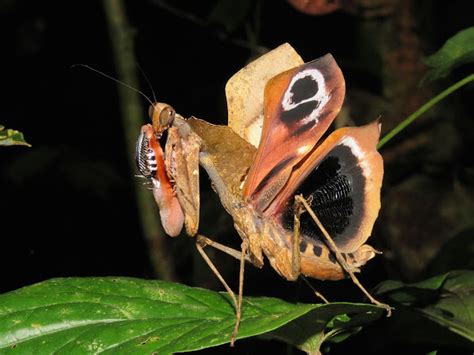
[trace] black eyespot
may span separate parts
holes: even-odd
[[[308,75],[296,81],[291,88],[292,95],[291,100],[293,104],[297,104],[306,99],[313,97],[317,93],[319,88],[318,83],[311,75]]]

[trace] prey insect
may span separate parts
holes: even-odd
[[[377,253],[367,242],[380,208],[380,192],[383,175],[383,161],[376,148],[380,133],[380,124],[376,121],[365,126],[341,128],[321,139],[340,110],[345,94],[345,82],[341,71],[333,57],[329,54],[305,64],[291,46],[284,44],[249,64],[230,79],[226,87],[229,116],[228,126],[215,125],[193,117],[184,120],[169,104],[157,103],[150,107],[152,123],[142,127],[137,146],[137,162],[140,172],[151,181],[154,196],[159,207],[161,221],[167,234],[176,237],[184,226],[188,235],[195,236],[198,249],[231,296],[236,310],[236,324],[231,340],[232,345],[237,334],[241,313],[244,267],[246,261],[257,267],[263,267],[264,255],[276,271],[287,280],[294,281],[301,275],[322,280],[338,280],[350,276],[369,297],[372,302],[389,308],[376,300],[359,284],[354,273]],[[235,228],[242,240],[240,252],[229,248],[198,234],[199,220],[199,166],[203,167],[209,176],[223,206],[233,219]],[[233,292],[205,254],[203,248],[206,244],[212,246],[240,260],[240,275],[238,298]],[[164,130],[168,135],[164,152],[158,143]]]

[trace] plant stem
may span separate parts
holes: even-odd
[[[103,0],[103,5],[106,17],[118,79],[132,87],[138,88],[139,84],[134,51],[133,32],[128,23],[123,0]],[[151,194],[137,178],[134,184],[135,196],[143,232],[148,243],[150,259],[157,277],[166,280],[175,280],[176,278],[170,256],[166,249],[166,238],[159,222],[158,210]],[[142,102],[137,93],[122,85],[118,86],[120,107],[129,163],[131,172],[135,171],[135,142],[139,134],[145,115],[141,106]]]
[[[382,138],[377,145],[377,149],[380,149],[382,147],[396,135],[399,133],[409,125],[416,119],[428,110],[446,97],[474,80],[474,73],[468,76],[457,82],[427,102],[423,105],[417,110],[405,119]]]

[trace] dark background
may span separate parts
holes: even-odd
[[[133,186],[136,172],[129,168],[116,84],[86,69],[70,65],[84,63],[116,77],[113,54],[102,1],[32,1],[0,1],[0,124],[23,132],[31,147],[0,148],[0,293],[54,277],[117,275],[153,279],[155,275],[139,220]],[[461,68],[444,81],[419,87],[419,80],[424,74],[423,57],[436,51],[449,37],[472,24],[472,14],[463,1],[374,1],[376,11],[371,6],[343,9],[324,16],[309,16],[296,10],[282,0],[243,3],[242,16],[211,16],[218,0],[172,2],[183,13],[193,16],[193,21],[166,10],[159,1],[125,1],[127,15],[134,32],[136,61],[150,81],[159,101],[170,103],[185,117],[193,115],[215,123],[226,123],[224,87],[227,79],[257,54],[255,45],[270,49],[288,41],[307,62],[331,51],[346,77],[349,104],[356,124],[366,123],[381,114],[385,132],[440,90],[469,72],[473,67]],[[382,202],[384,207],[370,243],[386,253],[369,263],[360,278],[369,288],[388,278],[412,281],[454,268],[473,267],[469,256],[456,254],[445,265],[434,267],[433,260],[447,243],[463,233],[471,245],[474,201],[472,185],[474,180],[472,154],[468,153],[472,144],[472,86],[456,94],[383,150],[386,173]],[[166,240],[165,245],[172,259],[177,281],[190,285],[222,289],[198,256],[192,240],[183,234],[180,238]],[[247,267],[245,294],[282,297],[291,301],[317,302],[304,284],[284,282],[267,264],[262,271]],[[203,230],[214,239],[238,248],[239,240],[211,190],[207,178],[202,178],[205,207],[201,221]],[[314,285],[332,300],[362,301],[362,294],[348,281],[322,283],[315,280]],[[211,253],[231,284],[236,288],[238,263],[220,255]],[[396,66],[390,67],[394,56],[406,61],[413,71],[399,73]],[[250,42],[245,27],[255,28],[255,20],[258,24],[255,43]],[[151,98],[152,92],[142,77],[141,89]],[[463,188],[461,202],[456,196],[458,184]],[[397,26],[409,34],[403,39]],[[403,75],[417,80],[413,86]],[[407,15],[412,23],[404,24]]]

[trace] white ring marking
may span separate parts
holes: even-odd
[[[317,124],[318,120],[317,118],[324,107],[329,100],[330,96],[327,92],[324,77],[320,71],[316,69],[306,69],[296,74],[292,79],[283,97],[282,103],[282,107],[284,111],[288,111],[293,109],[306,102],[315,101],[319,102],[318,107],[311,112],[307,117],[303,119],[301,124],[305,124],[314,120]],[[297,81],[306,77],[309,76],[316,82],[318,86],[318,90],[313,96],[303,100],[297,103],[293,103],[292,100],[293,96],[292,89],[294,85]]]

